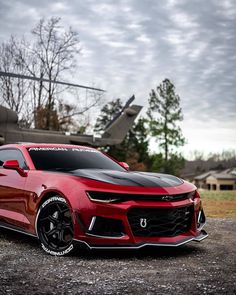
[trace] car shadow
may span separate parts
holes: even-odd
[[[103,250],[104,249],[98,250],[88,250],[84,249],[80,250],[73,254],[74,257],[83,257],[83,259],[115,259],[113,258],[120,259],[142,259],[165,258],[189,256],[199,254],[206,251],[200,247],[196,245],[188,244],[190,245],[185,245],[178,247],[161,247],[149,246],[139,249],[135,249],[129,250],[125,249]]]
[[[3,238],[6,242],[20,244],[28,244],[35,248],[39,245],[38,241],[35,237],[26,235],[15,231],[3,228],[0,228],[0,240],[3,240]]]
[[[181,247],[159,247],[149,246],[139,249],[134,249],[130,250],[126,249],[114,249],[109,250],[101,249],[91,250],[83,248],[78,248],[73,254],[69,255],[75,259],[84,259],[88,260],[93,259],[93,260],[100,259],[139,259],[166,258],[188,256],[200,254],[206,251],[204,248],[200,247],[200,244],[192,242],[192,243],[180,246]],[[36,238],[6,229],[0,228],[0,240],[4,240],[10,244],[15,243],[16,245],[23,246],[22,249],[29,248],[33,248],[34,251],[40,252],[44,255],[48,255],[41,250],[39,242]]]

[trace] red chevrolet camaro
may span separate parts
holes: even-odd
[[[207,233],[203,229],[205,218],[199,194],[194,185],[174,176],[164,174],[129,171],[125,163],[119,163],[94,148],[80,146],[52,144],[26,144],[5,145],[0,148],[0,226],[37,237],[40,241],[42,247],[47,253],[60,256],[68,254],[75,249],[78,244],[82,244],[91,249],[101,248],[106,249],[131,249],[143,247],[147,245],[156,246],[178,246],[191,241],[200,241],[207,237]]]

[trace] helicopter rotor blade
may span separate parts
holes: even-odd
[[[50,80],[33,76],[22,75],[13,73],[5,72],[0,71],[0,76],[10,77],[14,78],[18,78],[31,80],[38,81],[53,83],[57,84],[64,85],[81,88],[98,91],[101,92],[105,92],[105,90],[97,88],[87,86],[78,84],[70,83],[54,80]]]

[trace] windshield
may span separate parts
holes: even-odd
[[[35,147],[33,148],[29,148],[28,151],[31,157],[35,167],[38,170],[63,171],[71,171],[79,169],[102,169],[122,171],[127,171],[114,161],[102,153],[94,149],[78,148],[44,147]]]

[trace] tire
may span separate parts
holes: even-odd
[[[73,238],[74,232],[71,211],[65,199],[59,196],[54,196],[47,199],[40,207],[36,219],[36,228],[37,234],[41,244],[42,249],[49,254],[56,256],[63,256],[67,255],[73,251],[75,246],[74,247]]]

